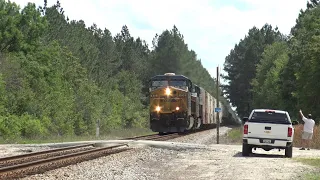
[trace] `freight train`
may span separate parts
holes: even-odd
[[[163,75],[157,75],[151,78],[149,83],[150,113],[150,129],[154,132],[158,132],[159,134],[177,132],[187,132],[193,130],[214,127],[218,121],[222,124],[236,122],[236,116],[233,114],[231,109],[219,102],[219,106],[221,110],[219,113],[219,120],[217,120],[216,112],[214,112],[214,108],[217,107],[217,100],[203,88],[195,84],[187,77],[183,75],[177,75],[174,73],[166,73]]]

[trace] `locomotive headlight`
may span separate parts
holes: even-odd
[[[177,112],[180,108],[178,107],[176,107]]]
[[[165,91],[166,95],[170,95],[171,94],[171,90],[168,88],[167,87]]]
[[[157,106],[156,109],[157,113],[158,112],[161,110],[160,106]]]

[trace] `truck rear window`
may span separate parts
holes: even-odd
[[[269,112],[254,112],[249,122],[255,122],[266,123],[283,124],[291,124],[286,114],[281,113]]]

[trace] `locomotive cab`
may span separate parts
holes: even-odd
[[[150,127],[152,131],[161,133],[168,132],[183,132],[187,130],[191,129],[194,123],[191,117],[192,110],[191,106],[191,97],[194,90],[191,80],[186,77],[182,75],[176,75],[173,73],[167,73],[163,75],[158,75],[151,78],[149,86],[150,102]]]

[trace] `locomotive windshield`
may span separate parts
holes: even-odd
[[[153,82],[152,80],[151,89],[153,90],[160,87],[172,86],[182,89],[187,90],[187,84],[185,80],[169,80],[171,81],[163,80],[154,80]]]

